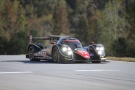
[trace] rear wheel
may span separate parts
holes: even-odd
[[[34,50],[31,46],[29,49],[29,57],[30,61],[39,61],[39,60],[34,58]]]

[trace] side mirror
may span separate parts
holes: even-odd
[[[94,44],[94,42],[90,42],[90,44]]]

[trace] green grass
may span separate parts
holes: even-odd
[[[134,62],[135,62],[135,58],[125,57],[105,57],[109,60],[112,60],[121,61]]]

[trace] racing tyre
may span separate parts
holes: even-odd
[[[62,56],[59,51],[57,47],[54,47],[52,57],[54,62],[65,63],[66,62],[64,58],[62,58]]]
[[[30,61],[39,61],[39,60],[34,58],[34,50],[31,46],[29,49],[29,57]]]
[[[57,49],[56,46],[53,50],[52,57],[53,61],[55,62],[59,62],[59,54]]]

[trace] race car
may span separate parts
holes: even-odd
[[[85,47],[84,48],[89,52],[90,56],[90,61],[94,63],[97,63],[102,62],[100,61],[107,59],[103,57],[105,57],[105,50],[103,45],[101,44],[95,44],[94,42],[90,42],[90,45]]]
[[[29,58],[31,62],[32,61],[45,59],[48,60],[53,60],[55,62],[61,63],[65,63],[69,61],[72,62],[80,61],[87,62],[88,62],[90,58],[90,54],[85,50],[79,40],[75,38],[73,38],[69,36],[65,36],[53,35],[49,35],[51,36],[43,37],[34,37],[30,36],[30,44],[28,46],[28,55],[27,53],[26,58]],[[50,45],[45,47],[40,43],[35,44],[31,42],[33,41],[31,40],[48,40],[50,41]]]

